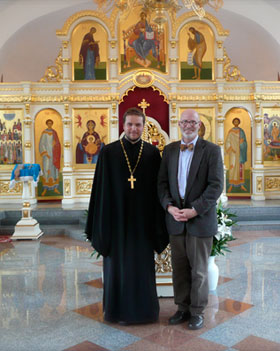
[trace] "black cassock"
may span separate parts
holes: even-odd
[[[105,146],[101,151],[97,163],[90,201],[86,230],[87,236],[96,250],[104,256],[104,286],[103,301],[104,319],[113,322],[139,323],[152,322],[158,320],[159,306],[156,290],[155,279],[154,250],[161,253],[168,244],[168,237],[165,225],[164,213],[158,201],[157,192],[157,177],[161,159],[159,151],[153,146],[145,141],[141,158],[134,174],[136,181],[132,190],[128,179],[131,175],[119,140]],[[141,140],[134,144],[123,138],[123,142],[133,171],[136,164],[141,144]]]

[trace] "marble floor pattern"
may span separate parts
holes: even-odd
[[[219,285],[216,291],[209,293],[209,303],[205,313],[205,326],[197,331],[189,331],[185,324],[174,326],[168,326],[168,318],[177,310],[171,298],[160,298],[160,320],[156,323],[147,325],[129,326],[121,326],[104,322],[102,310],[102,259],[97,260],[91,257],[91,246],[82,238],[78,240],[66,235],[46,234],[38,240],[32,241],[27,240],[10,242],[10,237],[0,235],[0,351],[7,351],[169,351],[280,351],[280,230],[261,231],[237,231],[233,234],[239,239],[230,243],[232,252],[216,258],[220,273]]]

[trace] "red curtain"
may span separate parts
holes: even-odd
[[[146,116],[151,117],[157,120],[161,126],[161,127],[169,136],[169,112],[168,103],[164,101],[164,96],[159,94],[160,92],[150,87],[148,88],[142,88],[136,87],[133,91],[129,91],[127,96],[123,97],[123,102],[119,106],[119,134],[123,133],[123,126],[122,117],[124,113],[128,108],[133,107],[137,107],[141,109],[138,105],[144,98],[150,105],[145,111]]]

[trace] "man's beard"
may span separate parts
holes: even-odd
[[[183,138],[187,140],[187,141],[191,141],[197,136],[197,132],[195,131],[191,132],[193,133],[188,133],[188,134],[184,132],[182,132],[182,134]]]

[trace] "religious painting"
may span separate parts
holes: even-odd
[[[0,112],[0,164],[2,169],[11,169],[17,164],[21,164],[24,162],[23,153],[23,111],[20,109],[1,109]]]
[[[242,108],[232,108],[226,115],[226,119],[224,123],[224,153],[225,155],[224,160],[227,171],[226,172],[226,192],[228,196],[249,196],[251,193],[251,170],[250,172],[251,164],[251,120],[248,111]]]
[[[198,112],[201,122],[201,126],[198,133],[200,137],[204,139],[209,141],[214,142],[215,138],[215,111],[213,107],[209,108],[205,107],[201,108],[195,107],[181,107],[179,111],[179,118],[184,110],[191,108]],[[181,131],[178,125],[180,140],[181,138]]]
[[[119,25],[120,49],[120,63],[121,61],[120,73],[125,73],[132,70],[144,68],[157,70],[166,74],[166,33],[167,29],[166,25],[158,26],[153,20],[150,15],[137,6],[135,10],[131,12],[127,18],[121,21]]]
[[[210,27],[205,23],[198,21],[192,21],[184,26],[181,30],[179,36],[179,50],[180,72],[180,80],[214,80],[214,75],[215,59],[214,50],[214,35]]]
[[[76,81],[83,80],[88,80],[92,81],[99,80],[107,80],[108,40],[106,31],[99,23],[89,20],[81,23],[73,30],[71,39],[72,55],[72,80]]]
[[[265,165],[274,165],[279,167],[280,163],[280,108],[263,108],[264,130],[263,128],[264,142],[263,159]]]
[[[63,127],[61,115],[55,110],[49,108],[41,110],[36,116],[35,121],[35,159],[37,164],[40,164],[42,172],[43,173],[38,183],[37,190],[38,199],[44,199],[48,200],[53,199],[61,199],[63,195],[63,185],[62,172],[61,172],[63,165]]]
[[[109,142],[109,113],[108,109],[102,109],[98,108],[92,109],[84,109],[73,109],[73,156],[74,158],[73,163],[75,168],[87,168],[94,169],[97,162],[99,153],[103,146]]]

